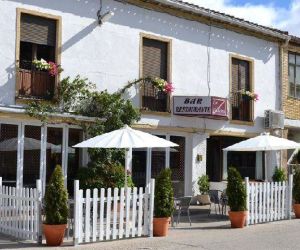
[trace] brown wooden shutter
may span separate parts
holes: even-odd
[[[232,60],[232,92],[236,92],[243,89],[246,90],[250,90],[250,65],[248,61],[247,61],[234,58]]]
[[[44,45],[55,46],[56,42],[56,21],[51,19],[41,17],[22,13],[21,16],[21,29],[20,40],[24,42],[29,42],[37,44]]]
[[[168,44],[165,42],[155,40],[146,38],[144,38],[143,41],[143,76],[146,77],[150,76],[153,77],[159,77],[163,79],[167,80],[168,76],[167,72],[168,56]]]
[[[236,93],[239,89],[239,64],[237,59],[233,58],[232,61],[232,81],[231,86],[232,84],[231,89],[232,87],[231,91],[234,93]]]

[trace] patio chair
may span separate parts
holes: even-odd
[[[186,211],[189,220],[190,226],[192,225],[190,217],[190,206],[192,198],[192,196],[187,196],[185,197],[177,198],[175,202],[175,210],[177,213],[177,220],[176,224],[178,225],[180,221],[181,213],[185,213]],[[174,218],[172,215],[172,223],[173,225]]]
[[[226,188],[221,194],[220,202],[222,210],[222,215],[226,215],[227,211],[228,199],[226,192]]]
[[[214,204],[215,210],[215,214],[217,214],[217,206],[220,214],[221,212],[221,197],[223,192],[219,190],[209,190],[209,194],[211,202],[210,204],[209,213],[208,215],[212,214],[211,213],[212,208],[211,208],[213,203]]]

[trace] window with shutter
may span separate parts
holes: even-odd
[[[56,78],[49,75],[47,71],[36,70],[32,63],[35,59],[39,60],[43,59],[48,62],[50,61],[55,62],[56,57],[57,29],[57,20],[21,12],[20,14],[19,47],[19,57],[18,65],[19,67],[17,81],[18,98],[25,98],[52,99],[54,95],[55,84]]]
[[[251,91],[251,83],[250,74],[251,66],[249,61],[236,58],[232,58],[231,65],[231,102],[232,120],[247,121],[253,121],[252,110],[252,104],[253,100],[246,98],[241,94],[241,90]]]
[[[143,77],[159,77],[163,79],[168,80],[168,43],[161,41],[147,38],[143,38],[142,45],[142,67]],[[164,112],[168,111],[168,103],[169,97],[165,92],[159,91],[153,87],[151,82],[144,81],[143,85],[142,102],[142,108],[145,110]]]
[[[300,98],[300,54],[289,52],[288,60],[289,64],[289,94],[291,97]]]

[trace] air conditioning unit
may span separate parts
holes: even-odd
[[[282,111],[266,110],[265,111],[265,116],[264,121],[266,130],[267,129],[283,129],[284,127],[284,114]]]

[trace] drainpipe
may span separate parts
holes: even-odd
[[[280,88],[279,86],[280,92],[280,96],[279,101],[280,99],[280,103],[279,107],[281,111],[284,111],[283,108],[284,97],[283,88],[284,81],[283,80],[284,75],[283,74],[283,62],[282,64],[283,57],[283,53],[284,49],[288,47],[289,43],[290,39],[291,41],[291,36],[289,36],[285,41],[283,45],[282,43],[279,47],[279,80]],[[280,163],[281,167],[284,163],[283,162],[283,152],[281,149],[280,154]],[[282,139],[284,134],[284,129],[281,129],[280,132],[281,133],[280,135]]]

